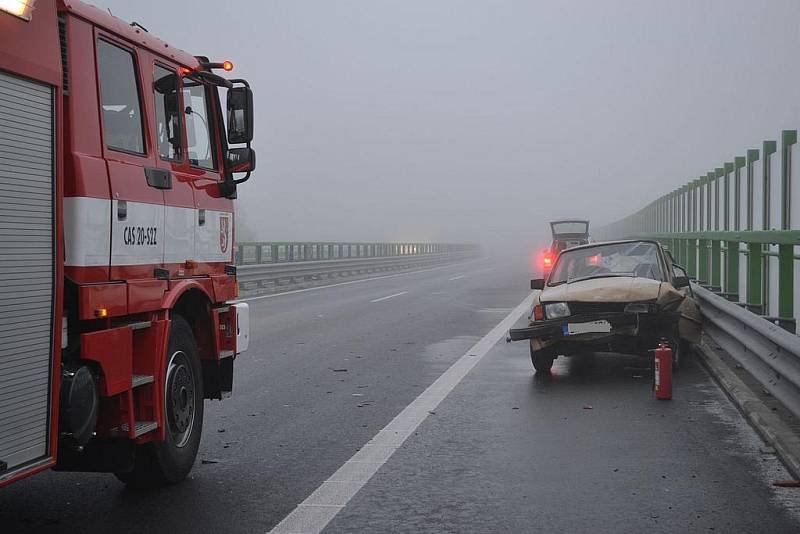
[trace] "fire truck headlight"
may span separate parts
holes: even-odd
[[[27,21],[30,21],[36,0],[0,0],[0,10],[1,10]]]

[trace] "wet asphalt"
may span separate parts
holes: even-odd
[[[534,375],[525,343],[497,344],[326,528],[329,532],[800,532],[798,490],[774,490],[770,482],[788,476],[697,362],[690,362],[677,379],[675,400],[661,403],[651,398],[649,362],[617,355],[558,361],[551,378]],[[44,473],[0,490],[0,532],[268,532],[528,295],[528,261],[484,259],[441,269],[250,301],[253,333],[250,350],[237,361],[233,398],[207,403],[202,444],[196,466],[186,482],[150,493],[131,491],[107,474]]]

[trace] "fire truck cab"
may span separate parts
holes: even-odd
[[[213,70],[231,71],[231,62],[217,63],[176,49],[135,23],[129,24],[87,4],[71,0],[0,0],[0,487],[44,469],[112,472],[125,483],[146,486],[182,481],[194,463],[201,437],[204,399],[222,399],[232,391],[234,359],[249,345],[248,305],[235,302],[238,290],[234,260],[233,198],[254,167],[252,93],[246,80],[224,78]]]

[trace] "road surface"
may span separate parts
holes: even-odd
[[[109,474],[45,473],[0,490],[1,532],[262,532],[325,528],[325,532],[800,532],[800,490],[772,488],[771,481],[788,477],[772,451],[765,447],[697,362],[691,360],[676,378],[675,399],[667,402],[652,399],[648,361],[616,355],[557,361],[552,378],[534,375],[525,343],[493,343],[501,326],[524,323],[520,305],[528,296],[529,267],[525,259],[485,260],[251,300],[252,339],[249,352],[238,359],[233,397],[222,402],[207,402],[203,438],[196,468],[183,484],[148,493],[129,490]],[[374,461],[360,462],[371,451],[384,451]],[[391,436],[409,436],[401,443],[380,440]]]

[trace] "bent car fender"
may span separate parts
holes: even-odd
[[[699,309],[694,299],[682,292],[676,289],[670,284],[662,282],[657,303],[662,310],[667,311],[676,311],[681,315],[678,324],[678,333],[680,337],[694,343],[700,342],[701,326],[701,317]]]

